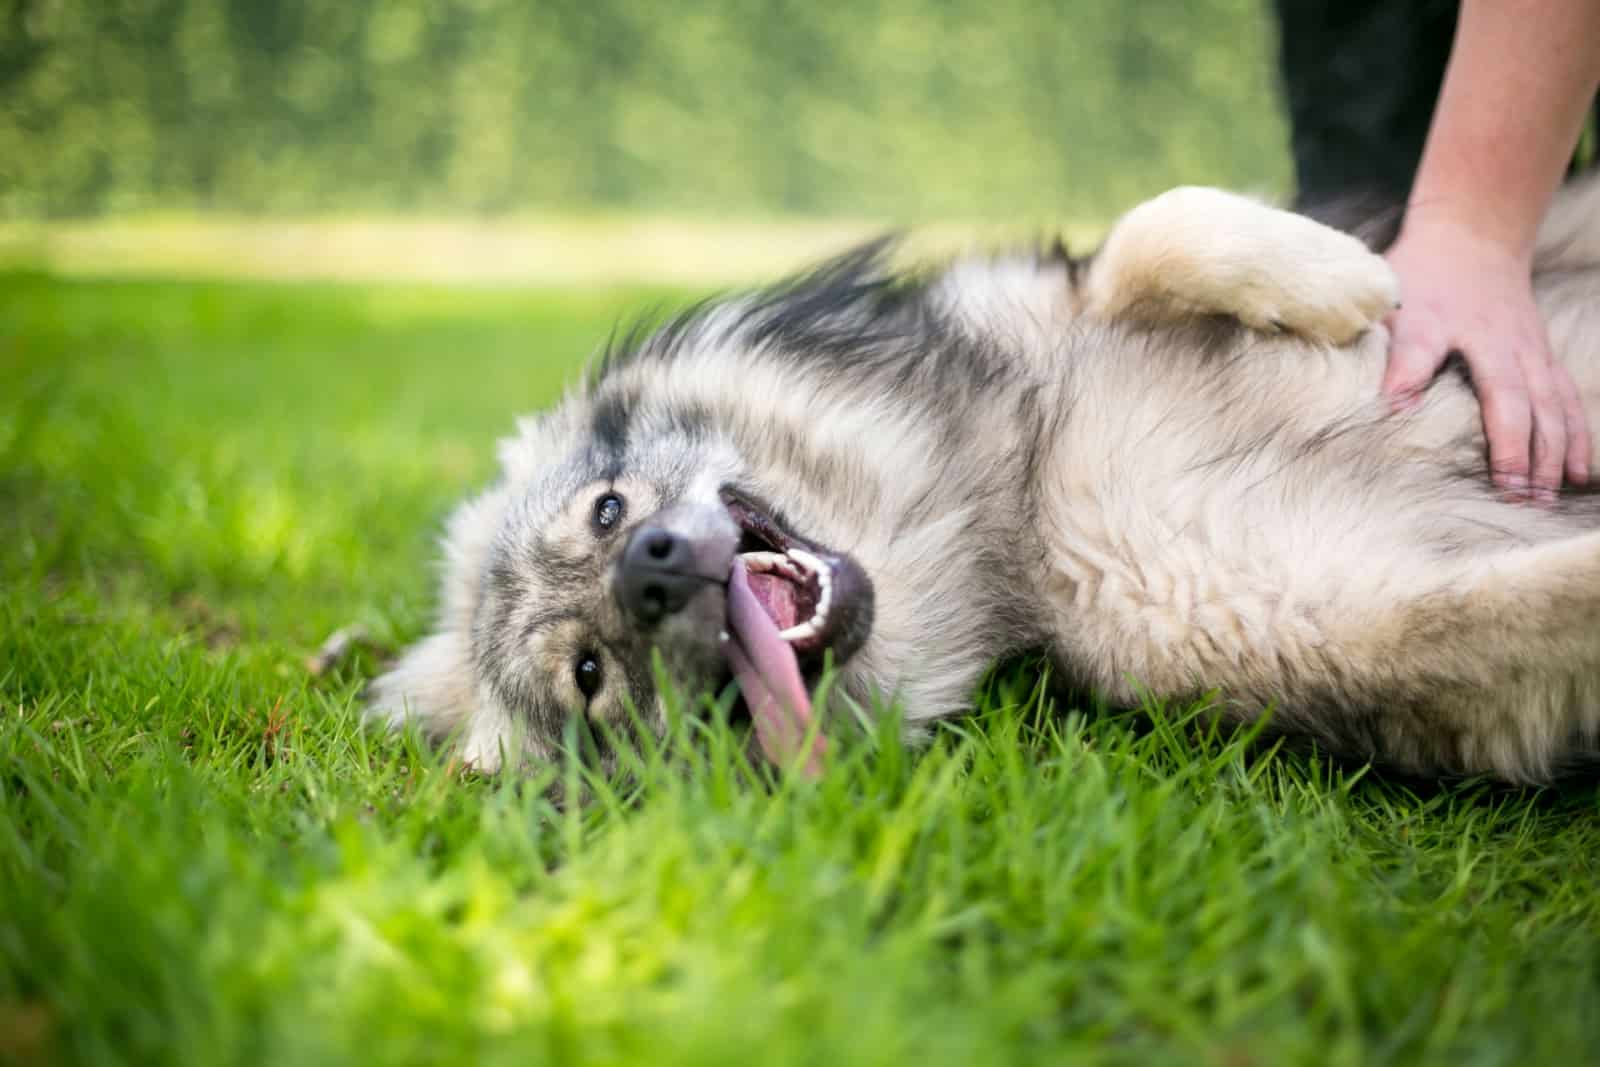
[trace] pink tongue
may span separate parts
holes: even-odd
[[[752,716],[763,753],[776,765],[785,764],[801,750],[811,718],[810,702],[793,649],[779,635],[779,629],[750,588],[744,561],[736,559],[729,577],[727,599],[729,624],[733,639],[724,646]],[[808,755],[805,770],[809,776],[819,776],[826,741],[819,734]]]
[[[772,573],[750,572],[746,569],[746,580],[751,593],[764,609],[766,614],[780,630],[794,625],[800,621],[796,599],[797,587],[792,581]]]

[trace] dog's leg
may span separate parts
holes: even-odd
[[[1514,781],[1547,781],[1574,753],[1595,752],[1600,734],[1600,532],[1559,541],[1499,553],[1438,572],[1388,603],[1351,603],[1332,619],[1322,661],[1327,679],[1342,679],[1355,715],[1373,734],[1372,752],[1424,772],[1491,772]],[[1290,701],[1284,701],[1285,719],[1296,718]]]
[[[1387,263],[1355,238],[1307,218],[1240,196],[1209,188],[1182,187],[1145,202],[1122,217],[1091,262],[1083,291],[1087,312],[1104,317],[1174,318],[1202,314],[1230,315],[1256,330],[1295,333],[1312,340],[1344,345],[1397,307],[1398,283]]]
[[[1422,774],[1490,772],[1513,781],[1546,781],[1574,756],[1600,750],[1600,531],[1536,544],[1447,553],[1401,544],[1386,552],[1367,552],[1353,569],[1312,549],[1300,560],[1252,571],[1272,550],[1241,564],[1216,551],[1161,535],[1174,554],[1132,549],[1141,566],[1125,570],[1112,553],[1057,548],[1060,570],[1043,583],[1054,604],[1059,655],[1066,670],[1118,704],[1138,704],[1147,694],[1182,700],[1214,687],[1231,716],[1248,721],[1269,708],[1276,729],[1318,739],[1331,751]]]

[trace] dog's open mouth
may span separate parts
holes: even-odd
[[[755,551],[741,553],[740,557],[746,569],[749,588],[769,616],[780,628],[779,637],[798,648],[817,643],[825,629],[832,598],[832,567],[815,556],[796,547],[785,552]]]
[[[859,649],[871,628],[873,592],[863,570],[850,556],[798,538],[767,509],[730,490],[723,491],[724,503],[742,533],[727,585],[728,636],[724,647],[767,758],[783,764],[799,752],[812,722],[806,674],[819,670],[828,651],[840,665]],[[812,774],[820,772],[824,741],[819,734],[805,765]]]

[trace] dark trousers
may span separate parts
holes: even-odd
[[[1280,65],[1291,129],[1298,190],[1296,205],[1305,210],[1358,201],[1370,207],[1403,206],[1419,161],[1451,48],[1457,13],[1457,0],[1275,0],[1280,29]]]
[[[1316,214],[1359,206],[1369,211],[1403,207],[1422,151],[1450,52],[1459,7],[1455,0],[1275,0],[1280,30],[1280,67],[1290,121],[1298,189],[1296,207]],[[1597,161],[1593,139],[1581,157],[1575,153],[1571,172],[1591,166]],[[1600,130],[1599,107],[1589,118],[1591,130]]]

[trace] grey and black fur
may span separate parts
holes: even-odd
[[[1060,252],[959,260],[931,274],[897,275],[875,245],[769,291],[710,302],[610,350],[589,380],[501,445],[503,478],[450,519],[439,627],[375,684],[371,713],[394,725],[412,717],[484,768],[548,758],[570,716],[622,726],[629,702],[656,723],[662,714],[649,667],[652,647],[689,687],[723,683],[724,590],[717,580],[745,536],[728,500],[751,501],[785,532],[854,561],[868,586],[828,647],[842,656],[837,689],[866,708],[875,695],[898,699],[911,726],[964,711],[980,673],[1005,654],[1043,648],[1066,674],[1123,703],[1220,691],[1228,715],[1246,721],[1271,707],[1275,727],[1343,754],[1422,774],[1489,773],[1511,781],[1544,781],[1600,748],[1600,504],[1579,494],[1542,509],[1502,499],[1489,484],[1478,404],[1460,374],[1442,374],[1413,413],[1392,416],[1378,396],[1396,284],[1386,265],[1353,237],[1217,190],[1180,189],[1130,211],[1095,256],[1077,261]],[[1550,220],[1538,288],[1555,350],[1573,372],[1592,421],[1600,410],[1600,186],[1569,193]],[[644,625],[615,592],[621,556],[644,522],[690,544],[705,578],[677,609]],[[623,502],[615,524],[596,523],[608,497]]]

